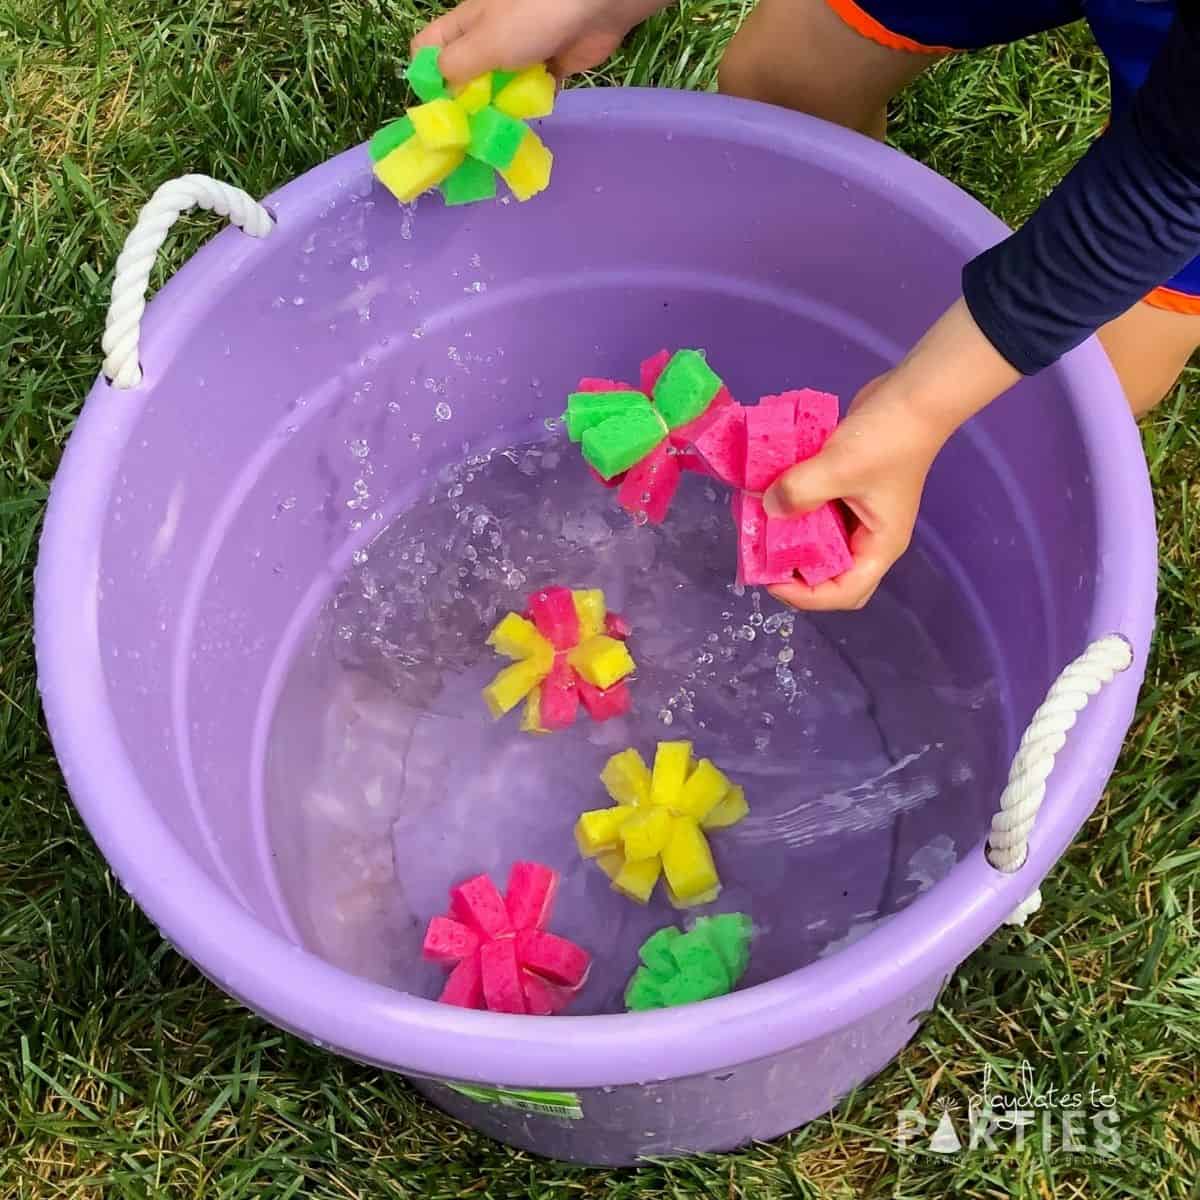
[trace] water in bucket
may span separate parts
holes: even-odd
[[[610,804],[598,776],[608,756],[631,745],[651,761],[657,741],[685,737],[746,790],[752,813],[739,825],[710,835],[724,890],[702,913],[741,911],[752,916],[756,933],[746,987],[800,967],[853,941],[939,880],[985,831],[1000,774],[1005,730],[989,651],[967,601],[928,534],[920,536],[863,613],[807,615],[786,610],[761,590],[734,586],[735,538],[725,489],[686,475],[664,526],[637,525],[592,478],[560,430],[537,428],[526,442],[468,452],[362,550],[318,616],[278,704],[267,762],[268,829],[282,895],[299,939],[339,967],[397,988],[435,998],[446,976],[419,953],[426,922],[446,909],[450,886],[485,871],[502,887],[512,861],[533,858],[564,876],[551,928],[591,950],[594,970],[570,1012],[618,1012],[640,942],[656,929],[682,920],[659,889],[645,908],[615,893],[596,864],[580,859],[571,831],[580,812]],[[523,610],[528,593],[553,584],[600,589],[634,627],[630,647],[638,665],[631,715],[598,726],[582,713],[573,729],[543,737],[518,733],[519,712],[493,723],[479,692],[502,664],[484,640],[505,612]],[[370,446],[350,445],[370,480]]]

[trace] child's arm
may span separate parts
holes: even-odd
[[[450,83],[463,83],[488,70],[514,70],[545,61],[559,78],[597,66],[615,51],[629,30],[650,15],[669,4],[672,0],[463,0],[456,7],[421,31],[413,41],[413,51],[429,45],[442,47],[438,65]]]
[[[1130,109],[1118,117],[1019,232],[967,265],[963,277],[964,296],[980,328],[1004,357],[1025,375],[1049,365],[1179,271],[1200,252],[1200,0],[1179,0],[1177,20]]]
[[[1178,0],[1178,19],[1131,111],[1112,126],[1022,229],[964,269],[964,296],[940,319],[899,366],[864,388],[821,454],[784,474],[764,500],[773,516],[804,511],[831,499],[843,499],[861,522],[851,537],[855,566],[843,576],[814,589],[797,582],[771,590],[779,599],[802,609],[861,608],[910,541],[927,472],[950,433],[1026,374],[1042,369],[1129,308],[1200,253],[1200,0]]]
[[[763,497],[768,514],[776,517],[812,509],[829,500],[841,499],[859,520],[850,538],[855,565],[842,576],[814,588],[798,582],[771,588],[772,595],[794,607],[811,610],[859,609],[870,599],[885,574],[909,546],[927,473],[946,440],[964,422],[1019,379],[1019,373],[990,345],[961,298],[942,316],[898,366],[864,387],[819,454],[785,473]]]

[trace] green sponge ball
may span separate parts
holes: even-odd
[[[406,78],[413,91],[423,103],[446,97],[447,93],[445,80],[438,65],[439,47],[428,46],[421,49],[413,57],[406,71]]]
[[[703,355],[697,350],[682,350],[673,355],[659,377],[654,388],[654,401],[667,424],[673,429],[690,422],[704,413],[722,386],[722,381],[708,365]]]
[[[497,189],[495,174],[493,168],[476,159],[466,158],[458,168],[447,177],[440,187],[447,207],[472,203],[494,197]]]
[[[752,924],[747,915],[735,913],[700,919],[687,933],[670,926],[659,930],[644,942],[639,951],[641,963],[629,982],[625,997],[627,1009],[635,1011],[693,1003],[727,994],[736,986],[748,966]]]

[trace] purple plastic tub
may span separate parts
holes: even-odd
[[[995,685],[987,765],[945,805],[935,800],[895,821],[808,846],[765,919],[787,929],[788,913],[810,907],[828,921],[824,947],[773,942],[746,989],[676,1011],[536,1019],[459,1011],[336,966],[296,914],[295,879],[277,855],[264,787],[280,696],[318,610],[363,545],[428,489],[431,471],[462,458],[464,447],[526,440],[581,373],[626,376],[658,346],[704,345],[740,399],[788,386],[821,386],[845,396],[897,358],[956,295],[961,263],[1005,230],[954,186],[887,148],[813,120],[711,96],[625,90],[570,93],[545,131],[559,156],[553,188],[533,203],[446,210],[430,201],[407,213],[375,189],[361,148],[317,168],[266,201],[277,225],[261,240],[231,228],[208,243],[148,307],[139,355],[145,378],[127,391],[98,380],[71,439],[51,496],[37,578],[37,649],[46,716],[73,799],[119,880],[172,944],[224,990],[284,1029],[351,1058],[403,1073],[433,1102],[487,1133],[544,1155],[593,1164],[730,1148],[783,1133],[817,1116],[893,1059],[954,969],[1036,888],[1097,802],[1131,719],[1152,625],[1156,542],[1148,483],[1135,427],[1102,351],[1090,343],[995,405],[949,444],[930,479],[919,539],[939,561],[944,587],[899,573],[906,605],[952,649],[959,626],[985,647],[959,656]],[[1115,632],[1132,645],[1135,664],[1089,703],[1060,753],[1022,866],[1006,874],[988,864],[984,840],[1021,730],[1061,669],[1095,639]],[[897,840],[919,846],[950,827],[956,860],[931,888],[893,890],[882,921],[855,942],[845,936]],[[474,348],[473,371],[453,374],[438,395],[455,415],[447,422],[413,381],[443,370],[449,346]],[[399,880],[444,896],[446,864],[429,861],[396,865]],[[358,438],[372,445],[371,504],[349,510]],[[877,651],[876,664],[895,662],[901,696],[912,654],[902,639]],[[539,778],[492,783],[538,797]],[[866,629],[866,615],[841,617],[844,630]]]

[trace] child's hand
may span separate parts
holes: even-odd
[[[489,70],[516,70],[545,61],[559,78],[597,66],[614,52],[630,29],[670,0],[465,0],[422,30],[412,42],[413,51],[432,45],[442,47],[438,65],[450,83],[463,83]]]
[[[798,581],[770,588],[772,596],[794,607],[809,610],[856,609],[866,605],[887,571],[910,544],[926,476],[942,445],[959,425],[1020,378],[984,337],[961,299],[938,321],[901,365],[868,384],[856,397],[846,417],[817,456],[792,468],[778,479],[763,499],[769,516],[781,516],[810,510],[829,500],[841,499],[859,521],[850,538],[855,565],[842,576],[813,588]]]

